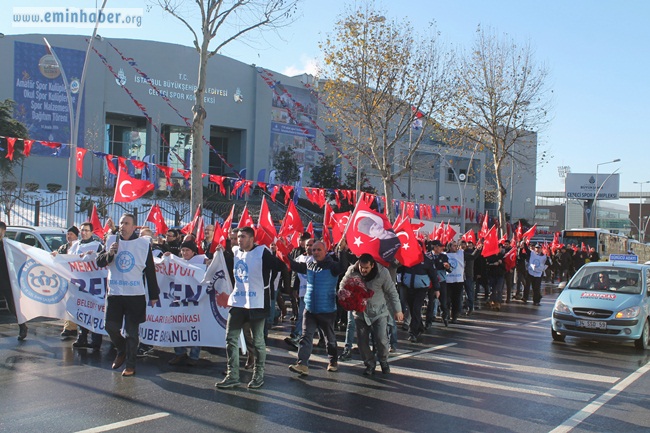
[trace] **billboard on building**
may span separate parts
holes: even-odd
[[[315,143],[317,131],[316,127],[318,102],[316,94],[309,89],[283,85],[278,83],[273,90],[272,105],[271,141],[269,168],[274,169],[274,161],[278,153],[285,149],[291,148],[299,166],[306,166],[313,167],[321,154],[311,144]]]
[[[565,189],[566,197],[570,199],[575,199],[590,200],[594,199],[603,200],[615,200],[619,199],[619,174],[600,173],[596,174],[584,173],[568,173],[565,179]]]
[[[55,59],[47,50],[45,44],[35,44],[16,41],[14,45],[14,99],[16,106],[14,113],[15,118],[26,125],[31,139],[38,141],[47,141],[70,144],[70,117],[67,92],[58,66]],[[73,106],[76,111],[79,86],[86,52],[72,49],[53,47],[64,69],[69,82]],[[69,146],[64,145],[53,154],[51,147],[35,146],[32,150],[32,155],[69,157]],[[82,104],[79,126],[78,146],[84,147],[84,109]]]

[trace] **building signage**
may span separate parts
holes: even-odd
[[[599,200],[615,200],[619,199],[619,174],[600,173],[596,174],[582,173],[568,173],[565,179],[565,189],[566,197],[572,199],[592,200],[597,198]]]
[[[16,106],[14,113],[15,118],[26,125],[31,139],[64,143],[70,143],[70,117],[67,91],[61,76],[61,71],[54,57],[48,53],[45,45],[20,42],[16,41],[14,45],[14,99]],[[73,110],[77,109],[77,98],[81,96],[79,92],[79,78],[82,72],[85,55],[83,51],[55,47],[54,49],[61,62],[69,81]],[[84,111],[83,102],[80,115],[78,145],[83,148],[84,128]],[[32,148],[32,155],[52,156],[52,149],[43,145]],[[63,146],[57,151],[55,156],[67,157],[69,153],[69,146]]]

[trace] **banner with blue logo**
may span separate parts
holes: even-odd
[[[105,334],[104,323],[105,296],[108,274],[107,269],[95,265],[96,252],[85,255],[53,255],[40,249],[5,238],[4,245],[19,324],[37,317],[45,317],[70,320],[95,332]],[[208,267],[193,265],[175,256],[154,259],[158,284],[161,290],[159,304],[147,307],[147,322],[140,324],[140,338],[143,343],[164,347],[195,346],[225,347],[225,329],[229,308],[227,304],[232,289],[223,254],[218,251]]]

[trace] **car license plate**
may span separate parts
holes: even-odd
[[[576,325],[579,327],[591,329],[607,329],[607,322],[603,321],[585,320],[577,320],[577,321]]]

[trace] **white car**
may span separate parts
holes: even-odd
[[[62,245],[66,244],[66,230],[61,228],[33,226],[7,226],[5,237],[16,241],[42,249],[49,252],[56,251]]]
[[[633,341],[638,349],[645,350],[650,344],[650,299],[648,289],[650,274],[650,265],[626,262],[591,262],[580,268],[558,296],[552,314],[552,338],[556,341],[565,341],[566,336],[580,337],[592,340]]]

